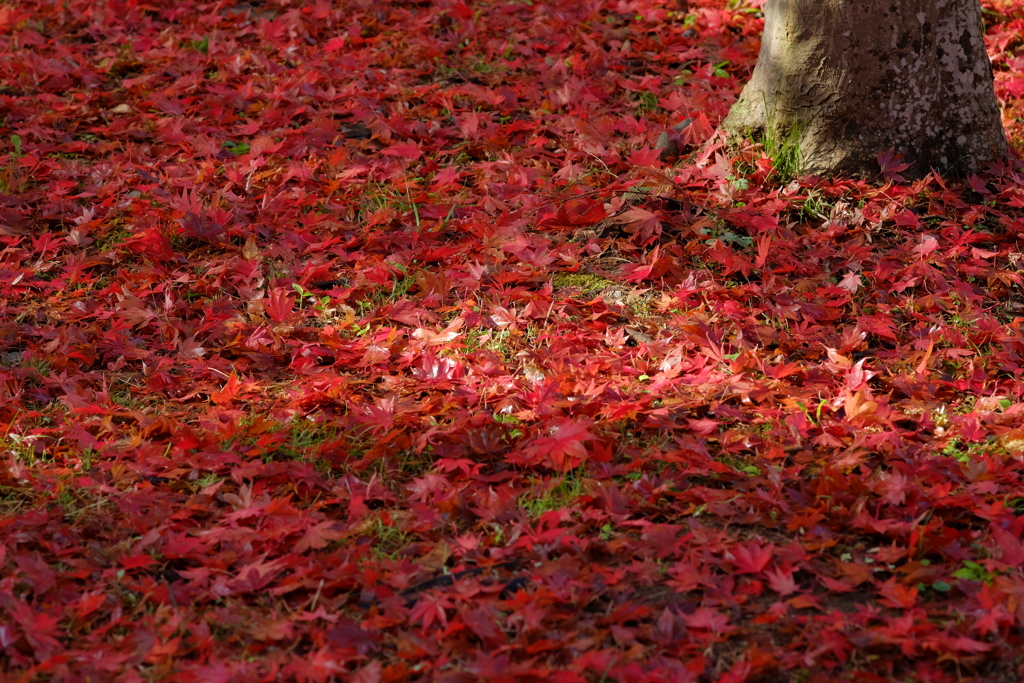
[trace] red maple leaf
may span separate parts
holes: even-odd
[[[279,323],[284,323],[289,321],[294,315],[294,297],[291,291],[284,288],[279,287],[272,290],[267,297],[263,298],[263,304],[264,310],[272,322]]]
[[[296,544],[295,551],[301,553],[311,549],[316,550],[326,547],[332,542],[344,538],[346,534],[343,530],[337,529],[338,523],[332,520],[326,520],[308,528]]]
[[[893,149],[891,148],[884,152],[879,152],[877,158],[881,170],[880,173],[884,179],[890,182],[905,182],[905,179],[899,173],[910,168],[910,164],[902,161],[902,155],[895,154]]]
[[[409,618],[413,622],[418,621],[422,624],[423,628],[427,628],[436,621],[443,626],[447,626],[448,622],[447,609],[454,607],[454,604],[449,597],[439,594],[429,594],[421,597],[410,611]]]
[[[746,573],[757,574],[764,570],[770,562],[776,547],[770,543],[764,546],[752,542],[747,544],[734,546],[726,555],[726,559],[731,559],[736,568],[737,573]]]
[[[422,153],[419,147],[411,143],[398,143],[384,149],[381,154],[389,156],[401,157],[412,160],[420,158]]]
[[[534,439],[523,446],[521,456],[526,462],[533,463],[548,462],[553,468],[563,471],[577,467],[587,458],[587,451],[584,443],[595,438],[588,430],[595,423],[588,419],[562,419],[549,426],[549,434]]]
[[[1018,567],[1024,564],[1024,548],[1018,536],[1004,529],[995,522],[993,522],[990,527],[993,538],[1001,552],[1001,561],[1013,567]]]
[[[563,225],[578,227],[592,225],[603,219],[607,215],[601,203],[589,198],[577,198],[566,201],[557,212],[557,220]]]
[[[914,606],[918,595],[918,588],[915,586],[906,586],[897,582],[895,578],[891,578],[879,587],[878,592],[883,598],[881,602],[886,606],[901,609],[906,609]]]

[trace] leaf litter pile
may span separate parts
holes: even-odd
[[[727,149],[714,132],[755,63],[763,20],[755,4],[705,0],[267,1],[22,0],[0,6],[0,668],[9,681],[696,681],[1019,681],[1024,631],[1024,172],[1015,162],[965,180],[903,180],[901,159],[882,151],[877,179],[828,181],[792,175],[793,149],[748,141]],[[1024,98],[1024,14],[1016,4],[985,4],[988,38],[1009,137],[1020,139]]]

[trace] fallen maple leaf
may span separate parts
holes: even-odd
[[[607,215],[601,203],[589,198],[574,198],[565,202],[557,211],[557,219],[561,224],[576,227],[593,225],[603,219]]]
[[[426,570],[431,571],[442,571],[447,565],[448,560],[451,555],[451,547],[443,538],[427,553],[419,558],[417,561],[420,566]]]
[[[452,341],[458,337],[465,323],[464,319],[460,318],[456,318],[442,332],[437,332],[424,328],[418,328],[412,333],[412,337],[420,340],[431,346],[442,345]]]
[[[409,143],[397,143],[386,148],[382,151],[383,155],[401,157],[412,160],[420,159],[422,153],[420,149],[417,145]]]
[[[844,288],[852,294],[855,294],[860,288],[862,283],[860,275],[854,271],[849,271],[839,283],[839,287]]]
[[[447,626],[448,622],[447,609],[454,607],[454,605],[449,597],[439,594],[426,594],[421,597],[411,609],[409,615],[410,620],[420,622],[423,628],[429,628],[435,621],[443,626]]]
[[[306,530],[295,546],[295,552],[301,553],[310,550],[317,550],[325,547],[335,541],[340,540],[346,536],[345,530],[337,529],[337,522],[330,520],[326,520],[313,526]]]
[[[262,300],[264,310],[269,318],[274,322],[280,324],[287,323],[295,316],[294,305],[295,297],[289,289],[279,287],[272,290],[267,297]]]
[[[907,609],[914,606],[916,602],[918,594],[918,589],[914,586],[906,586],[897,582],[895,578],[890,578],[879,587],[879,594],[883,597],[882,602],[888,606],[900,609]]]
[[[547,461],[554,469],[564,471],[578,467],[587,458],[587,451],[584,443],[595,438],[588,429],[595,423],[587,419],[562,419],[549,426],[549,435],[538,437],[524,444],[518,457],[526,462],[536,464]]]
[[[349,683],[380,683],[383,679],[383,666],[380,661],[374,660],[361,667],[353,673],[349,679]]]
[[[746,573],[757,574],[764,570],[770,562],[776,547],[771,543],[761,546],[752,542],[747,544],[734,546],[726,554],[726,558],[731,560],[740,574]]]
[[[714,633],[724,633],[736,627],[730,626],[728,616],[720,612],[708,607],[699,607],[691,614],[682,616],[684,620],[689,627],[695,629],[707,629]]]
[[[870,390],[866,388],[853,392],[845,390],[844,406],[844,410],[848,419],[854,423],[858,423],[863,422],[864,418],[875,413],[879,404],[870,398]]]
[[[880,167],[880,173],[884,179],[890,182],[897,182],[902,183],[906,181],[899,173],[910,168],[910,164],[902,161],[902,155],[897,155],[891,147],[889,150],[878,153],[877,160]]]
[[[225,385],[221,390],[215,390],[210,392],[211,400],[217,405],[225,405],[230,403],[237,395],[239,391],[240,385],[238,377],[236,373],[232,372]]]
[[[782,596],[790,595],[798,590],[798,586],[794,578],[794,573],[792,568],[787,566],[766,570],[765,574],[770,587]]]
[[[347,35],[343,35],[332,38],[325,43],[323,48],[326,53],[336,52],[344,48],[346,44],[348,36]]]
[[[635,243],[642,245],[647,245],[659,237],[662,231],[661,215],[640,207],[627,210],[615,217],[615,222],[624,226],[627,231],[635,235]]]
[[[1012,533],[993,521],[990,527],[993,538],[1001,552],[1000,560],[1004,563],[1012,567],[1018,567],[1024,564],[1024,547],[1018,535]]]
[[[939,246],[938,240],[934,237],[930,235],[925,235],[921,238],[921,242],[912,249],[912,251],[918,258],[923,260],[930,254],[936,250]]]

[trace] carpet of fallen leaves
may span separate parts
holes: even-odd
[[[596,681],[1020,681],[1024,631],[1024,173],[1016,162],[965,180],[903,180],[899,158],[881,153],[879,177],[862,181],[792,180],[753,142],[728,153],[714,131],[755,63],[762,20],[755,4],[717,0],[275,0],[271,1],[18,0],[0,7],[0,673],[9,681]],[[986,3],[988,38],[1009,137],[1019,139],[1024,102],[1024,15],[1018,5]]]

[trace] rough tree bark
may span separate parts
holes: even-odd
[[[912,165],[908,173],[919,177],[934,168],[941,172],[972,173],[1007,155],[1007,148],[999,108],[994,94],[992,69],[984,44],[980,0],[768,0],[764,8],[765,24],[759,58],[752,77],[722,126],[732,136],[753,134],[777,141],[790,139],[800,147],[800,172],[824,175],[848,174],[866,176],[878,174],[877,152],[892,148]]]

